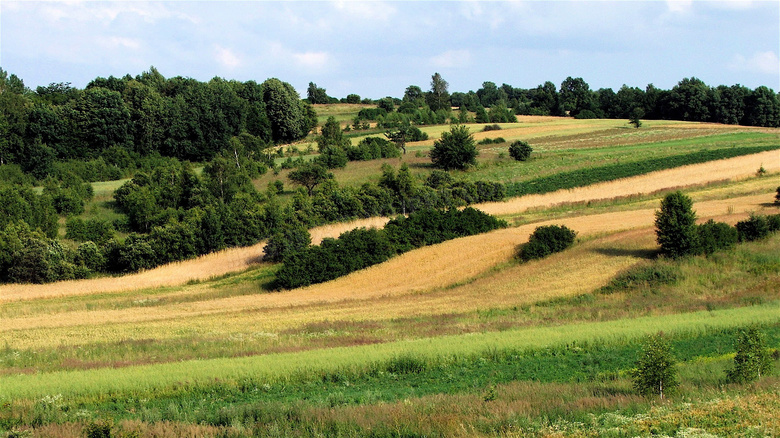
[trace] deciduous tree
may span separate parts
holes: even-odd
[[[434,165],[445,170],[458,169],[464,169],[468,166],[472,166],[476,165],[476,158],[478,154],[475,143],[474,137],[469,132],[468,126],[460,125],[453,125],[449,132],[444,132],[441,138],[435,142],[430,154]]]
[[[636,368],[631,371],[634,389],[641,395],[658,395],[662,399],[667,395],[673,392],[679,384],[675,367],[676,362],[668,342],[664,339],[662,335],[658,334],[647,339],[640,357],[636,363]]]

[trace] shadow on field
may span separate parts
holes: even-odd
[[[656,258],[659,254],[659,250],[655,249],[632,249],[608,247],[604,247],[600,248],[595,248],[591,251],[608,256],[632,257],[651,260]]]

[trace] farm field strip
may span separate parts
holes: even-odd
[[[44,284],[0,284],[0,301],[11,301],[113,292],[119,292],[182,285],[194,280],[204,280],[230,273],[242,271],[262,263],[262,257],[265,240],[252,246],[232,248],[209,254],[193,259],[172,263],[137,273],[114,277],[103,277],[91,279],[66,281]],[[382,227],[389,219],[387,218],[370,218],[357,221],[324,225],[310,230],[313,243],[317,244],[325,237],[336,237],[343,232],[359,227]]]
[[[543,261],[513,266],[497,273],[487,272],[459,286],[447,286],[424,291],[403,291],[393,294],[377,294],[359,290],[351,300],[328,300],[327,295],[320,301],[297,304],[291,301],[295,292],[287,293],[288,304],[275,307],[263,306],[264,296],[240,303],[202,302],[212,309],[209,313],[180,306],[166,306],[143,308],[60,313],[16,322],[32,324],[17,332],[6,333],[8,342],[19,348],[26,346],[39,348],[105,342],[118,342],[124,339],[167,339],[199,335],[211,338],[241,333],[251,338],[261,333],[267,336],[305,325],[333,320],[370,321],[445,313],[475,311],[480,309],[523,304],[539,300],[590,292],[604,284],[610,277],[639,260],[631,253],[619,256],[599,251],[606,246],[629,245],[634,252],[652,248],[652,237],[645,231],[619,234],[589,241],[566,254],[557,255]],[[14,325],[14,318],[6,318],[10,327]],[[86,317],[91,322],[87,325],[82,325]]]
[[[67,397],[102,394],[151,391],[184,385],[197,386],[244,379],[274,383],[302,374],[332,371],[342,368],[364,367],[402,355],[412,355],[429,358],[474,355],[491,349],[502,350],[517,350],[550,347],[580,342],[608,343],[636,338],[660,331],[668,333],[696,332],[741,326],[747,324],[768,324],[780,321],[780,303],[774,302],[767,305],[622,320],[524,329],[410,340],[364,346],[328,349],[242,358],[201,360],[113,369],[43,373],[32,375],[5,376],[0,378],[3,388],[0,401],[37,398],[59,394]]]
[[[87,310],[5,318],[2,331],[10,344],[18,347],[47,346],[127,339],[166,338],[198,335],[213,336],[233,330],[246,333],[265,333],[338,317],[356,320],[399,317],[442,312],[453,312],[508,305],[588,292],[602,285],[613,275],[640,260],[634,253],[653,249],[653,209],[619,212],[549,221],[548,223],[562,223],[579,232],[582,238],[623,229],[640,229],[620,237],[640,244],[624,256],[603,254],[593,249],[603,248],[610,237],[582,244],[575,262],[567,255],[509,269],[519,279],[504,278],[500,293],[485,294],[479,277],[512,258],[517,244],[522,243],[539,223],[451,241],[407,253],[387,262],[330,282],[292,291],[259,295],[251,295],[151,307],[135,307],[113,310]],[[701,218],[715,216],[732,223],[746,216],[746,211],[760,210],[765,194],[742,198],[702,202],[695,206]],[[523,281],[546,276],[558,279],[541,286]],[[446,270],[438,269],[438,265],[448,266]],[[565,274],[551,275],[562,270]]]
[[[501,216],[517,214],[529,209],[554,206],[560,204],[589,202],[655,192],[666,189],[698,185],[730,179],[742,179],[755,175],[756,170],[762,166],[770,173],[780,172],[780,151],[769,151],[763,153],[661,171],[635,177],[568,190],[538,195],[529,195],[503,202],[483,204],[476,207],[488,213]],[[257,263],[264,247],[264,241],[250,247],[229,249],[190,260],[174,263],[138,273],[119,277],[110,277],[54,283],[41,285],[22,285],[14,284],[0,285],[0,301],[7,301],[103,292],[116,292],[166,286],[181,285],[193,280],[203,280],[233,272],[241,271]],[[329,237],[337,237],[340,233],[356,227],[381,227],[388,218],[370,218],[342,224],[334,224],[316,228],[312,232],[313,240]]]

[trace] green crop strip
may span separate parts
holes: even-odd
[[[506,193],[508,197],[513,197],[531,194],[539,194],[578,187],[635,176],[661,170],[757,153],[780,149],[779,145],[760,146],[706,150],[688,154],[676,155],[660,158],[654,158],[636,162],[622,163],[612,165],[582,169],[550,175],[524,182],[506,183]]]
[[[605,343],[623,342],[660,331],[668,333],[688,332],[692,334],[753,324],[772,324],[780,321],[780,303],[775,302],[764,305],[709,312],[700,312],[614,321],[494,332],[402,341],[384,344],[228,359],[200,360],[122,368],[59,372],[26,375],[4,376],[0,381],[0,385],[3,389],[0,401],[37,398],[58,394],[65,396],[95,396],[99,394],[120,394],[185,388],[189,390],[212,385],[216,382],[238,382],[249,378],[271,385],[303,379],[312,376],[347,370],[353,372],[367,369],[376,363],[388,361],[401,355],[410,355],[426,361],[449,357],[463,357],[481,353],[489,349],[497,351],[550,348],[567,344],[584,342]]]

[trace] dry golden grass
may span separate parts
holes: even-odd
[[[768,173],[780,172],[780,149],[762,153],[659,171],[634,177],[577,188],[538,195],[529,195],[503,202],[481,204],[478,208],[492,215],[506,215],[518,213],[530,208],[547,207],[560,204],[585,202],[617,198],[640,194],[648,194],[676,187],[686,187],[726,180],[736,180],[755,176],[758,169],[763,166]]]
[[[511,260],[518,244],[525,242],[538,223],[455,240],[409,252],[387,262],[330,282],[296,290],[260,295],[249,295],[159,306],[95,311],[83,310],[7,318],[0,329],[8,343],[16,348],[45,347],[138,339],[167,339],[193,336],[222,337],[242,333],[248,336],[264,336],[311,323],[332,320],[358,321],[453,313],[508,306],[588,292],[603,285],[618,272],[640,261],[640,256],[655,247],[652,226],[655,208],[554,220],[547,223],[562,223],[578,231],[582,238],[622,230],[631,231],[590,240],[570,251],[544,260],[510,267],[497,271],[493,269]],[[740,198],[700,202],[694,205],[700,218],[715,216],[732,223],[746,216],[746,212],[777,208],[761,206],[767,195],[754,195]],[[195,284],[192,288],[209,287]]]
[[[705,184],[710,182],[751,177],[762,166],[771,173],[780,171],[780,151],[769,151],[763,153],[655,172],[645,175],[574,189],[539,195],[530,195],[504,202],[482,204],[477,207],[488,213],[502,216],[520,213],[526,209],[623,197],[643,193],[651,193],[665,189]],[[231,249],[203,256],[196,259],[174,263],[147,271],[120,277],[110,277],[64,282],[42,285],[0,285],[0,301],[6,301],[124,291],[167,286],[181,285],[193,280],[201,280],[243,270],[258,263],[264,246],[263,242],[250,247]],[[336,237],[344,231],[357,227],[379,227],[386,223],[387,218],[372,218],[341,224],[334,224],[312,229],[313,242],[318,243],[324,237]],[[431,278],[436,278],[438,273],[430,273]],[[726,208],[733,207],[726,200]],[[753,208],[758,209],[762,201]]]
[[[92,279],[68,281],[37,285],[23,284],[10,284],[0,285],[0,301],[11,301],[117,292],[181,285],[194,280],[204,280],[229,273],[242,271],[261,263],[265,241],[252,246],[228,249],[199,257],[195,259],[172,263],[149,270],[119,277],[104,277]],[[324,237],[336,237],[345,231],[358,227],[383,227],[389,218],[370,218],[353,222],[326,225],[310,230],[314,244],[319,244]]]

